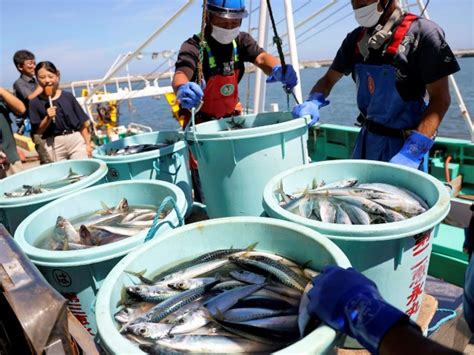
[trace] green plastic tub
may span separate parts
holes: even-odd
[[[308,227],[325,235],[344,251],[354,268],[360,271],[376,283],[383,297],[389,302],[415,319],[419,315],[432,246],[432,242],[439,224],[450,211],[450,197],[444,185],[436,179],[420,171],[393,164],[366,160],[337,160],[316,163],[288,170],[276,176],[268,182],[264,192],[264,207],[269,216],[295,222]],[[282,181],[285,192],[301,190],[311,185],[314,179],[328,183],[346,178],[358,178],[360,182],[381,182],[403,187],[417,194],[426,201],[431,208],[425,213],[404,221],[384,224],[368,225],[345,225],[325,223],[304,218],[289,212],[280,207],[274,191]]]
[[[192,205],[192,187],[190,171],[188,167],[189,163],[189,156],[187,146],[183,139],[182,133],[177,131],[159,131],[131,136],[100,146],[93,151],[94,158],[100,159],[106,163],[109,169],[107,176],[109,182],[137,179],[155,179],[169,182],[174,184],[182,189],[186,197],[189,209]],[[111,156],[106,154],[111,150],[117,150],[130,145],[149,144],[165,143],[166,142],[175,142],[175,143],[160,149],[135,154],[119,156]]]
[[[87,159],[85,160],[67,160],[44,165],[31,169],[26,170],[1,180],[0,181],[0,223],[4,224],[11,234],[13,235],[18,225],[29,215],[44,205],[56,199],[87,187],[103,183],[108,170],[106,164],[99,160],[93,159]],[[70,170],[86,177],[75,183],[47,192],[41,194],[9,198],[4,197],[4,193],[14,191],[21,188],[24,185],[39,185],[61,179],[65,177],[69,174]]]
[[[111,207],[125,197],[131,206],[153,205],[158,207],[165,197],[171,197],[175,204],[178,214],[175,209],[165,218],[166,222],[155,232],[155,239],[174,227],[179,225],[180,215],[184,215],[187,208],[187,202],[181,189],[174,185],[163,181],[141,180],[109,183],[89,188],[64,197],[42,207],[23,221],[16,231],[14,238],[25,253],[39,269],[51,285],[68,299],[70,308],[72,312],[93,336],[96,332],[96,326],[94,308],[97,293],[103,281],[109,272],[121,258],[144,243],[148,230],[117,242],[94,248],[72,251],[54,251],[41,249],[36,246],[40,237],[49,229],[55,225],[58,214],[70,220],[89,214],[101,208],[101,201]]]
[[[199,175],[209,218],[237,216],[260,216],[263,212],[261,197],[266,183],[275,175],[285,170],[308,162],[307,144],[308,132],[307,118],[293,119],[290,113],[278,112],[248,115],[212,121],[200,124],[186,132],[186,138],[193,154],[197,159],[199,167]],[[236,123],[251,128],[229,130],[231,120]]]
[[[211,220],[190,225],[172,231],[159,239],[154,240],[133,252],[117,264],[107,277],[98,294],[96,310],[100,342],[108,354],[131,354],[141,353],[138,347],[119,333],[113,315],[117,312],[122,288],[132,284],[133,280],[124,271],[138,271],[147,270],[146,276],[151,276],[179,262],[213,250],[230,247],[243,248],[258,241],[257,250],[275,252],[301,263],[311,260],[311,268],[319,270],[328,264],[334,264],[349,268],[350,263],[338,247],[327,238],[312,230],[296,224],[268,218],[256,217],[231,217]],[[333,348],[337,332],[327,326],[320,326],[300,341],[278,352],[284,354],[316,354],[323,353]]]

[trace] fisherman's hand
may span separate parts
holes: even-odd
[[[48,118],[52,118],[56,117],[56,110],[57,110],[56,106],[52,106],[52,107],[47,108],[47,114]]]
[[[326,100],[323,93],[315,92],[310,94],[307,101],[294,107],[292,114],[294,118],[298,118],[302,117],[306,115],[311,117],[311,120],[308,126],[311,127],[319,121],[320,117],[319,109],[325,106],[329,105],[330,101]]]
[[[418,169],[426,153],[428,153],[430,149],[434,144],[434,140],[414,130],[408,137],[405,142],[399,153],[394,156],[389,162],[392,163],[402,165],[416,169]]]
[[[2,150],[0,150],[0,165],[7,164],[8,164],[8,159],[6,153]]]
[[[287,89],[290,90],[294,88],[298,84],[298,80],[296,72],[291,64],[287,64],[285,73],[283,76],[283,67],[279,65],[273,67],[272,71],[272,75],[269,76],[266,81],[268,83],[278,82],[282,82]]]
[[[86,143],[86,148],[87,156],[90,158],[92,158],[92,151],[93,151],[92,147],[90,143]]]
[[[383,300],[374,282],[352,268],[344,269],[337,266],[327,266],[322,273],[313,279],[313,287],[308,295],[310,302],[308,306],[308,312],[312,315],[316,316],[336,330],[343,332],[355,338],[372,353],[376,353],[383,337],[392,326],[403,318],[408,322],[408,316],[401,311],[390,305]]]
[[[183,84],[178,87],[177,94],[177,98],[180,102],[182,108],[189,109],[195,108],[199,107],[204,95],[203,90],[197,83],[192,82],[188,82]]]

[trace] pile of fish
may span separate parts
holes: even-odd
[[[166,147],[175,143],[176,142],[169,142],[160,143],[152,144],[144,144],[128,145],[123,148],[119,149],[111,149],[106,152],[106,155],[111,156],[121,156],[134,154],[156,150]]]
[[[43,193],[58,189],[63,187],[74,183],[79,181],[85,177],[84,175],[80,175],[74,172],[70,168],[68,175],[63,178],[49,182],[37,185],[22,185],[22,188],[9,192],[4,192],[4,196],[8,198],[16,197],[20,197],[34,195]]]
[[[39,247],[52,250],[80,250],[112,243],[135,235],[146,229],[150,228],[157,212],[151,208],[131,208],[124,197],[115,208],[109,208],[104,205],[102,210],[96,211],[93,215],[77,220],[74,224],[62,216],[58,216],[53,234],[47,233],[46,237],[40,238]],[[167,213],[163,213],[159,218],[161,219],[166,217]]]
[[[290,194],[285,193],[281,182],[275,193],[280,202],[280,206],[288,211],[303,217],[328,223],[368,225],[402,221],[420,214],[429,209],[427,203],[416,194],[404,188],[384,183],[359,183],[357,179],[347,179],[328,184],[314,182],[312,188],[307,188],[302,192]]]
[[[136,342],[142,350],[152,354],[166,352],[226,353],[243,352],[269,352],[284,348],[298,340],[318,325],[318,321],[310,318],[306,310],[306,306],[308,302],[307,293],[312,286],[311,280],[317,273],[281,256],[266,252],[254,251],[255,244],[245,249],[222,249],[207,253],[178,265],[158,275],[152,280],[145,278],[142,273],[127,272],[141,279],[142,284],[125,287],[121,303],[123,307],[115,315],[115,319],[120,325],[120,331],[123,335]]]

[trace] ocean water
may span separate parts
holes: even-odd
[[[145,98],[135,99],[131,102],[123,101],[120,105],[120,123],[126,125],[130,122],[135,122],[150,126],[156,130],[171,130],[180,128],[177,122],[172,118],[170,109],[164,97],[159,98]],[[355,84],[349,76],[342,79],[335,86],[329,98],[331,102],[330,105],[321,109],[321,123],[329,123],[353,126],[358,113],[356,98]],[[460,58],[461,71],[455,74],[455,77],[469,113],[474,117],[474,58]],[[460,112],[454,93],[451,89],[452,104],[439,129],[439,136],[465,139],[469,139],[465,124]],[[287,110],[287,97],[278,82],[273,84],[267,84],[266,109],[270,110],[270,103],[278,103],[281,111]],[[307,69],[301,70],[303,96],[306,97],[314,84],[326,71],[328,67]],[[242,104],[246,107],[253,107],[253,90],[254,74],[247,74],[242,80],[239,86],[239,91]],[[290,96],[290,110],[295,105],[294,100]],[[250,83],[250,94],[247,99],[248,79]],[[170,82],[161,82],[161,85],[168,85]]]

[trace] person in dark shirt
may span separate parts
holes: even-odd
[[[281,81],[289,90],[296,86],[298,80],[296,73],[291,65],[282,68],[278,60],[270,54],[266,53],[248,33],[240,32],[240,26],[243,18],[247,16],[244,0],[207,0],[206,23],[202,49],[200,34],[195,35],[184,42],[180,49],[175,67],[175,73],[172,85],[182,108],[187,109],[200,108],[196,118],[198,122],[232,116],[240,113],[237,107],[239,102],[238,91],[238,84],[245,72],[244,62],[251,62],[270,76],[268,82]],[[198,85],[198,65],[200,61],[200,51],[202,51],[202,62],[204,82]]]
[[[16,121],[18,128],[18,133],[22,135],[25,130],[25,123],[28,123],[29,117],[28,111],[29,101],[38,96],[42,92],[42,88],[37,84],[34,76],[36,63],[34,54],[27,50],[19,50],[14,54],[13,59],[16,68],[20,73],[20,77],[14,82],[13,87],[14,94],[21,100],[27,109],[25,113],[18,117]],[[51,163],[52,161],[47,152],[45,146],[45,142],[40,136],[34,132],[31,132],[32,139],[35,144],[35,148],[39,156],[41,164]]]
[[[73,95],[58,88],[60,75],[53,63],[45,61],[38,64],[35,69],[35,73],[39,84],[43,89],[42,93],[31,101],[29,107],[31,122],[33,128],[46,139],[46,149],[54,161],[70,159],[83,159],[91,157],[92,151],[90,136],[88,125],[89,119]],[[49,99],[43,90],[48,86],[52,87],[52,100],[53,106],[50,105]]]
[[[0,88],[0,178],[12,175],[22,170],[23,168],[22,164],[17,151],[16,143],[14,139],[9,116],[10,111],[20,116],[26,112],[26,106],[16,97],[3,88]]]
[[[401,9],[398,0],[351,0],[355,15],[360,26],[350,33],[343,42],[330,68],[312,89],[307,101],[295,107],[292,114],[296,117],[311,115],[313,124],[319,120],[319,109],[330,103],[326,99],[334,86],[343,76],[351,74],[357,86],[357,102],[360,113],[358,120],[362,127],[353,151],[353,158],[386,161],[414,168],[422,166],[423,158],[432,146],[439,126],[450,105],[448,76],[458,71],[460,68],[450,48],[446,42],[443,30],[435,23],[412,14],[404,13]],[[428,106],[423,100],[427,91],[429,98]]]
[[[172,85],[181,108],[179,115],[184,128],[190,120],[190,109],[196,109],[196,123],[238,115],[241,113],[241,106],[239,102],[238,85],[245,72],[244,62],[252,63],[269,75],[267,82],[276,82],[280,80],[289,91],[296,85],[298,81],[296,72],[291,65],[286,65],[284,69],[277,59],[264,51],[248,33],[240,32],[241,20],[247,16],[244,0],[207,0],[206,19],[204,34],[196,34],[183,43],[178,55]],[[194,196],[196,201],[202,201],[199,178],[197,171],[197,163],[190,153],[190,164],[194,188]],[[198,67],[202,64],[202,78],[200,77]]]

